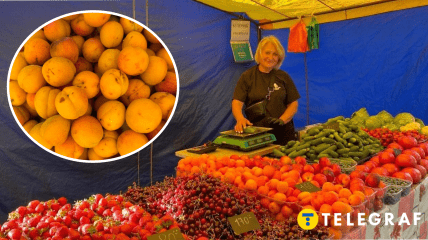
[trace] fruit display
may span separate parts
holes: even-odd
[[[148,236],[168,230],[178,228],[178,224],[172,217],[167,215],[158,217],[150,214],[139,206],[123,200],[123,196],[119,195],[106,195],[105,197],[100,194],[96,194],[85,200],[78,201],[74,204],[67,203],[67,199],[63,197],[43,202],[36,200],[31,201],[27,206],[21,206],[9,214],[8,221],[3,224],[0,231],[0,239],[107,239],[147,239]]]
[[[34,33],[23,46],[17,54],[10,70],[10,82],[8,82],[10,103],[17,121],[34,141],[51,152],[69,159],[94,160],[111,159],[131,153],[142,147],[159,133],[171,115],[176,102],[177,80],[172,59],[160,41],[150,30],[127,18],[107,13],[93,13],[87,12],[68,16],[53,21]]]
[[[383,149],[378,140],[370,136],[355,125],[348,119],[341,116],[327,120],[325,124],[309,129],[303,137],[301,141],[290,141],[286,146],[280,147],[281,152],[292,158],[299,156],[305,156],[310,161],[314,161],[322,157],[351,159],[358,162],[372,154],[376,153]]]
[[[381,144],[386,147],[387,146],[391,143],[396,142],[398,142],[399,138],[403,137],[404,136],[410,136],[414,138],[419,142],[423,142],[427,140],[428,136],[422,134],[415,130],[405,131],[401,132],[396,130],[392,131],[386,128],[378,128],[370,130],[366,128],[362,130],[367,132],[370,136],[374,137],[380,140]]]
[[[205,237],[209,239],[300,239],[305,237],[312,238],[323,239],[327,237],[327,229],[320,226],[308,233],[297,227],[296,217],[287,212],[287,215],[283,217],[282,221],[276,221],[267,214],[267,210],[262,207],[262,203],[258,196],[237,188],[230,184],[223,182],[219,179],[207,175],[193,174],[195,175],[185,176],[174,178],[166,177],[164,181],[156,184],[150,187],[141,188],[136,186],[130,187],[124,195],[126,200],[139,205],[153,215],[159,215],[170,214],[176,219],[181,230],[184,233],[191,239],[197,239]],[[231,231],[227,218],[236,215],[241,214],[246,212],[253,212],[261,225],[261,229],[248,232],[238,236]]]

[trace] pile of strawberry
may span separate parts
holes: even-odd
[[[399,139],[404,136],[409,136],[415,138],[419,143],[427,140],[427,136],[424,135],[415,130],[400,132],[402,131],[392,131],[387,128],[377,128],[372,130],[366,129],[362,129],[365,131],[371,136],[376,138],[380,140],[381,144],[386,147],[387,146],[391,143],[396,142],[398,142]]]
[[[63,197],[43,202],[36,200],[31,201],[28,205],[19,207],[14,211],[9,214],[8,221],[1,226],[0,235],[0,240],[13,239],[68,239],[72,240],[79,239],[88,240],[131,239],[135,240],[140,239],[146,239],[150,235],[163,232],[174,228],[178,228],[178,225],[171,216],[166,215],[160,218],[150,214],[139,206],[123,200],[122,195],[106,195],[96,194],[85,200],[78,201],[74,204],[67,203],[67,199]]]

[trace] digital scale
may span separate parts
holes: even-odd
[[[275,135],[267,132],[273,129],[269,128],[250,126],[256,130],[251,133],[238,133],[233,130],[225,131],[220,133],[221,135],[212,142],[222,148],[229,148],[238,150],[243,151],[251,151],[256,149],[261,148],[277,140],[276,139]]]

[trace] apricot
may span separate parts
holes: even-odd
[[[88,159],[91,160],[104,160],[104,158],[96,154],[93,148],[90,148],[88,151]]]
[[[104,73],[108,70],[113,69],[118,69],[117,61],[119,56],[120,50],[116,49],[106,49],[101,55],[98,61],[98,65],[99,71],[102,75]]]
[[[70,24],[64,20],[62,19],[55,20],[57,21],[52,22],[44,27],[44,33],[45,37],[50,41],[53,42],[62,38],[70,36],[71,32]]]
[[[43,76],[42,71],[42,67],[37,65],[28,65],[21,70],[18,76],[18,83],[19,85],[25,92],[30,93],[35,93],[41,88],[47,84]]]
[[[91,63],[84,58],[80,56],[75,64],[76,70],[76,74],[77,74],[84,71],[89,71],[93,72],[93,68],[92,63]]]
[[[92,148],[96,146],[101,140],[103,136],[103,129],[101,125],[97,119],[91,116],[83,116],[72,122],[71,128],[71,135],[77,144],[85,148]]]
[[[339,201],[336,202],[332,204],[332,209],[334,213],[342,213],[340,214],[344,215],[352,211],[352,209],[350,205]]]
[[[25,103],[20,106],[22,106],[27,109],[30,114],[30,118],[33,118],[38,117],[38,114],[36,110],[34,109],[36,108],[32,108],[26,101]]]
[[[50,46],[48,42],[42,39],[38,38],[34,38],[27,41],[25,45],[24,52],[24,56],[27,63],[33,65],[42,65],[51,57],[50,54]]]
[[[149,41],[151,43],[160,43],[159,39],[154,35],[147,29],[145,29],[144,28],[143,33],[147,41]]]
[[[125,94],[128,88],[129,84],[128,78],[127,77],[125,73],[117,69],[110,69],[105,72],[102,76],[100,80],[100,89],[103,95],[107,98],[113,100],[118,98],[124,94]]]
[[[93,63],[98,62],[99,59],[102,53],[104,52],[105,48],[101,42],[98,38],[89,38],[89,39],[85,41],[82,47],[82,53],[85,59],[90,62]]]
[[[76,119],[82,116],[87,112],[88,104],[88,99],[84,90],[78,87],[74,86],[70,86],[65,88],[56,96],[55,101],[55,106],[59,114],[63,117],[67,119]]]
[[[89,26],[94,27],[99,27],[106,23],[109,19],[111,14],[99,13],[83,13],[84,20]]]
[[[44,33],[43,29],[41,29],[39,30],[32,35],[29,39],[38,38],[42,39],[46,41],[47,41],[47,39]]]
[[[147,136],[149,140],[153,139],[162,129],[164,126],[166,122],[162,120],[160,124],[151,132],[147,133],[146,136]]]
[[[35,120],[30,120],[26,122],[23,126],[24,130],[28,133],[30,133],[31,130],[34,126],[38,124],[39,123]]]
[[[107,48],[112,48],[117,46],[121,43],[123,38],[124,32],[122,25],[119,23],[114,21],[110,21],[110,22],[105,23],[102,27],[100,31],[100,39],[103,45]]]
[[[73,80],[72,85],[81,88],[86,94],[87,98],[90,99],[94,97],[99,93],[100,89],[99,84],[100,84],[100,80],[97,74],[94,73],[90,71],[85,71],[78,73]]]
[[[82,48],[85,41],[85,40],[82,36],[78,35],[73,36],[71,37],[78,47],[79,53],[80,56],[82,53]]]
[[[103,104],[108,101],[110,101],[110,100],[106,98],[102,95],[100,95],[95,101],[93,105],[94,105],[94,110],[97,111],[98,111],[99,107]]]
[[[70,37],[64,37],[52,43],[50,47],[50,53],[51,57],[63,57],[68,59],[74,63],[76,63],[78,59],[79,55],[79,50],[78,46],[74,40]]]
[[[98,145],[92,148],[97,155],[104,158],[109,158],[117,154],[118,154],[117,144],[117,140],[112,138],[110,138],[106,137],[108,138],[103,138],[99,143]]]
[[[30,118],[30,114],[27,109],[21,106],[15,107],[17,106],[13,106],[13,110],[16,117],[21,125],[24,125]]]
[[[177,82],[176,75],[174,72],[170,72],[168,71],[166,75],[164,80],[156,85],[155,86],[156,91],[161,92],[168,92],[174,95],[176,94],[177,90]]]
[[[168,69],[167,63],[166,62],[163,58],[155,56],[150,56],[149,59],[149,63],[147,69],[141,74],[141,78],[146,84],[154,86],[155,85],[163,81],[166,76]]]
[[[143,31],[143,26],[141,26],[133,21],[129,20],[126,18],[120,18],[120,24],[122,25],[124,33],[127,34],[130,32],[134,31],[141,32]]]
[[[157,56],[162,58],[166,61],[168,68],[169,71],[174,71],[174,66],[172,60],[170,56],[166,50],[167,49],[163,48],[156,52],[156,54]]]
[[[149,63],[149,58],[145,50],[141,48],[135,47],[125,47],[127,48],[123,48],[119,55],[118,60],[118,65],[119,69],[129,75],[134,76],[142,74],[147,68]]]
[[[120,96],[123,103],[127,106],[133,101],[136,99],[144,98],[148,98],[150,95],[150,87],[143,82],[142,80],[138,79],[132,79],[129,81],[129,85],[127,90],[124,95]]]
[[[158,104],[149,99],[138,99],[131,102],[126,111],[126,122],[129,127],[136,132],[141,133],[148,133],[154,130],[160,123],[162,119],[162,111]]]
[[[22,69],[26,66],[28,65],[25,59],[24,54],[18,54],[16,57],[11,69],[10,75],[10,79],[12,80],[16,80],[18,79],[18,75],[21,70]]]
[[[55,99],[56,97],[61,91],[58,89],[53,88],[49,86],[45,86],[40,89],[39,90],[36,94],[34,100],[34,102],[35,108],[40,117],[46,119],[58,113],[56,108],[55,105]]]
[[[31,129],[29,134],[33,139],[34,140],[38,143],[44,147],[48,149],[50,149],[54,146],[53,145],[47,142],[40,134],[40,130],[43,123],[38,123]]]
[[[157,53],[159,50],[163,49],[163,45],[160,43],[151,43],[149,47],[149,50],[150,48],[153,52]]]
[[[98,109],[97,114],[97,118],[100,122],[103,127],[107,130],[113,131],[118,129],[122,126],[125,121],[125,108],[124,104],[118,101],[109,101],[105,103]],[[98,153],[97,152],[98,155],[103,156]]]
[[[135,151],[145,145],[148,141],[147,137],[144,134],[138,133],[132,130],[127,130],[120,134],[117,140],[117,148],[120,155],[122,156]]]
[[[176,99],[175,96],[169,93],[163,92],[156,92],[150,96],[150,99],[156,103],[161,107],[162,113],[162,118],[163,120],[167,120],[171,113],[173,109],[175,102]]]
[[[80,15],[78,14],[74,14],[66,17],[61,18],[66,21],[71,21],[75,19]]]
[[[84,37],[90,35],[95,29],[95,28],[88,25],[84,20],[84,17],[81,13],[79,16],[71,21],[71,27],[76,34]]]
[[[153,50],[148,48],[147,50],[146,48],[146,51],[149,57],[152,56],[156,56],[156,54]]]
[[[52,86],[57,87],[63,86],[67,84],[72,81],[76,72],[76,69],[72,61],[66,58],[62,57],[53,57],[46,62],[42,67],[42,71],[44,79]]]
[[[139,47],[143,49],[147,49],[147,41],[145,37],[141,33],[136,31],[131,31],[133,32],[128,33],[124,39],[123,40],[122,45],[122,49],[124,49],[126,47]]]
[[[82,154],[80,154],[82,155],[78,157],[78,159],[83,160],[88,160],[89,159],[88,154],[88,149],[86,148],[84,148],[84,150]]]
[[[26,94],[27,94],[19,85],[18,81],[10,81],[9,84],[9,92],[12,105],[13,106],[19,106],[23,104],[26,100]]]
[[[70,121],[66,119],[59,115],[54,115],[43,122],[41,127],[40,130],[40,136],[44,139],[51,145],[53,146],[57,146],[62,144],[66,141],[69,134],[70,128]]]
[[[106,130],[104,129],[103,135],[103,139],[106,138],[112,138],[117,140],[119,135],[117,132],[118,131],[112,131]]]

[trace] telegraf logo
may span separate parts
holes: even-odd
[[[368,224],[375,226],[379,225],[382,220],[381,214],[377,213],[372,213],[367,218],[365,213],[360,213],[351,216],[350,212],[349,214],[343,215],[340,213],[335,213],[332,215],[329,213],[322,213],[320,217],[319,222],[323,225],[328,227],[331,222],[332,217],[334,226],[340,226],[344,225],[351,226],[364,226]],[[312,209],[310,213],[305,209],[299,213],[298,218],[298,222],[300,227],[305,230],[309,230],[314,228],[318,222],[318,215]],[[421,219],[421,212],[413,212],[413,222],[410,221],[408,215],[404,212],[400,217],[398,224],[400,226],[404,224],[411,225],[418,225],[418,223]],[[388,212],[384,214],[385,225],[394,225],[393,220],[395,219],[393,213],[388,213]],[[309,216],[311,212],[315,213],[316,218],[311,215],[312,217],[305,218],[304,216]]]

